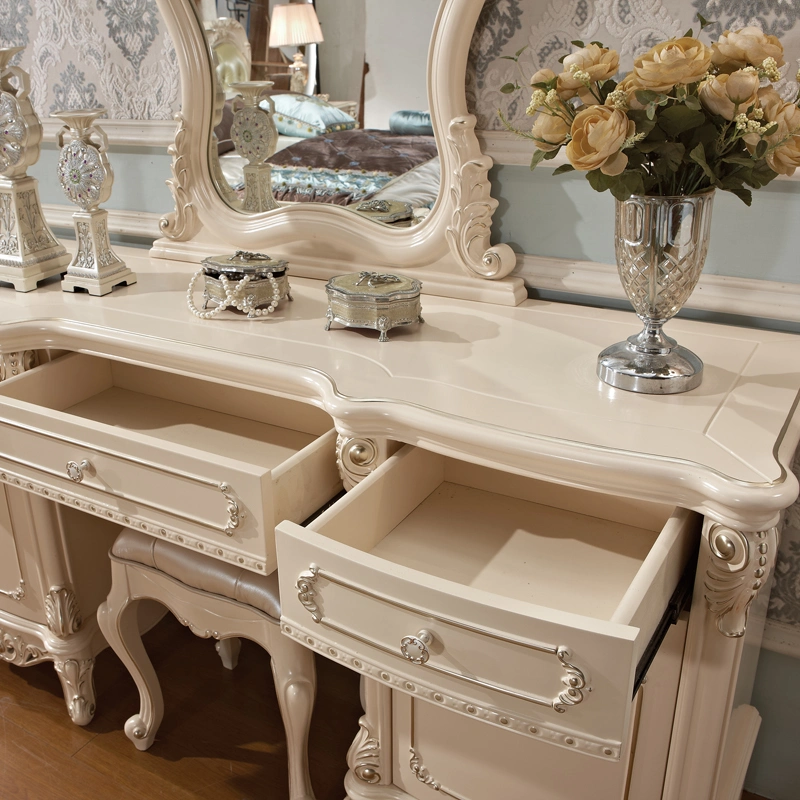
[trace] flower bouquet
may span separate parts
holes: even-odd
[[[622,284],[644,326],[643,332],[603,351],[598,361],[598,376],[608,384],[633,391],[664,394],[686,391],[700,384],[703,361],[662,333],[662,325],[682,308],[698,281],[707,251],[714,189],[730,191],[750,206],[753,190],[765,186],[779,174],[791,175],[800,164],[800,110],[797,96],[790,102],[784,100],[772,84],[781,79],[780,68],[785,64],[780,40],[754,27],[725,32],[709,47],[688,31],[683,37],[662,42],[635,58],[632,71],[618,80],[619,54],[597,42],[572,42],[579,49],[563,58],[561,73],[541,68],[530,80],[532,96],[526,113],[534,119],[530,132],[515,126],[499,111],[501,120],[509,130],[532,141],[535,147],[531,168],[565,150],[566,160],[553,174],[581,171],[595,191],[609,190],[616,200],[616,255]],[[507,94],[521,89],[520,83],[508,83],[500,90]],[[508,58],[518,63],[524,48]],[[700,16],[701,32],[709,23]]]

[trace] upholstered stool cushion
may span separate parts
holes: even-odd
[[[267,576],[259,575],[241,567],[216,560],[203,554],[131,529],[126,528],[117,538],[111,550],[111,557],[123,561],[137,563],[159,571],[195,589],[228,598],[237,602],[254,607],[276,620],[280,620],[280,604],[277,571]]]

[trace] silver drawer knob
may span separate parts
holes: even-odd
[[[66,471],[69,478],[76,483],[80,483],[84,477],[84,472],[90,473],[92,469],[90,462],[87,460],[83,460],[79,463],[72,461],[67,462],[66,467]]]
[[[416,664],[425,664],[429,658],[428,646],[433,642],[433,636],[431,632],[423,629],[415,636],[410,636],[404,637],[401,641],[401,654],[408,660]]]

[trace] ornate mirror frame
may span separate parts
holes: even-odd
[[[506,244],[490,245],[491,218],[497,205],[487,175],[493,161],[482,153],[475,133],[475,117],[468,113],[465,94],[465,76],[469,46],[484,0],[441,0],[433,31],[428,60],[428,88],[432,120],[441,160],[441,183],[439,197],[427,218],[411,228],[396,229],[366,220],[338,206],[322,204],[298,204],[255,215],[246,215],[229,207],[219,196],[210,172],[207,155],[214,104],[213,69],[206,40],[192,0],[157,0],[176,48],[181,77],[182,109],[176,116],[178,126],[171,149],[173,177],[168,183],[175,199],[175,211],[161,219],[162,237],[154,243],[151,256],[196,261],[206,256],[237,249],[271,252],[277,250],[290,261],[294,275],[323,279],[360,269],[425,270],[421,277],[426,293],[515,305],[527,297],[522,279],[508,276],[517,264],[514,252]]]

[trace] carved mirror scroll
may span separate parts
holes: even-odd
[[[432,123],[441,161],[441,189],[429,215],[416,225],[406,228],[378,225],[336,205],[300,203],[252,215],[241,214],[224,202],[217,190],[208,155],[217,91],[211,54],[193,0],[157,0],[176,48],[181,75],[182,110],[176,115],[177,131],[171,150],[173,175],[169,183],[175,199],[175,211],[161,219],[162,236],[151,250],[151,256],[196,261],[213,254],[240,249],[273,253],[289,260],[293,274],[322,279],[364,267],[417,273],[427,293],[515,305],[526,297],[523,281],[509,276],[517,261],[509,246],[490,244],[491,219],[498,202],[491,197],[487,173],[493,162],[481,153],[475,133],[475,118],[466,112],[465,75],[470,40],[484,0],[442,0],[434,25],[428,61],[428,91]]]

